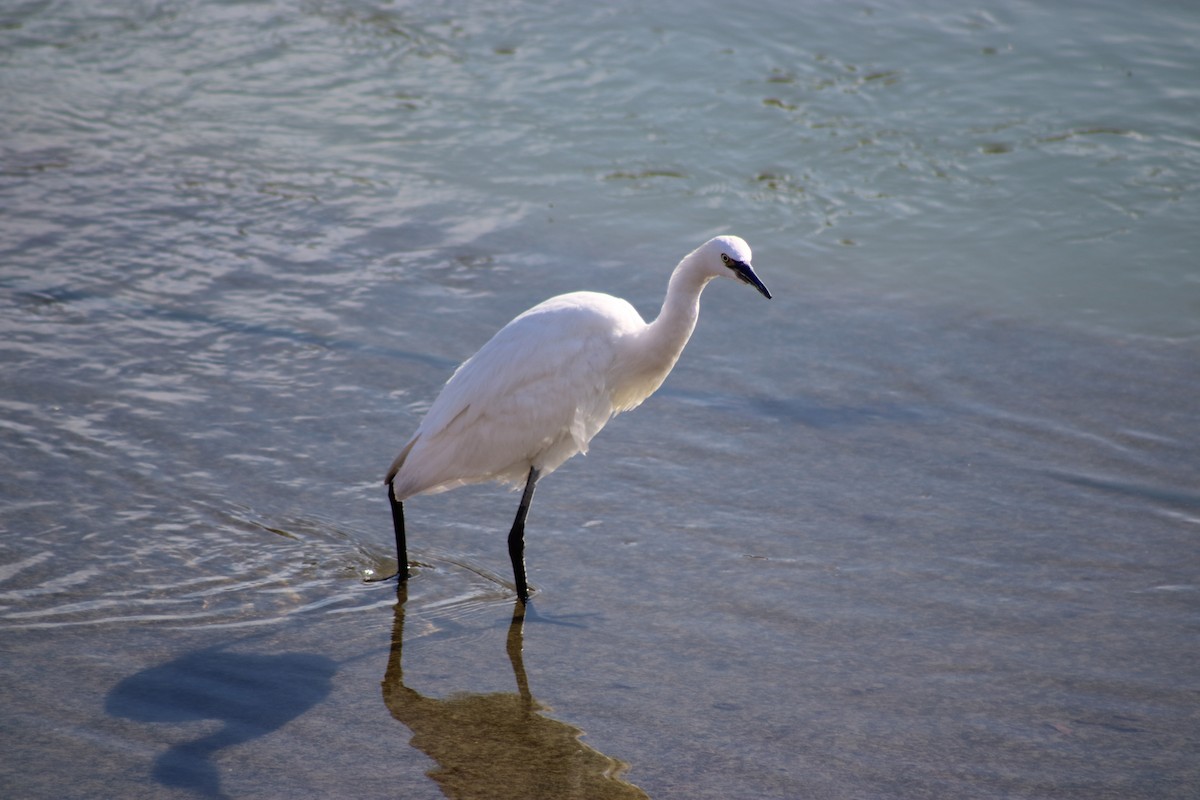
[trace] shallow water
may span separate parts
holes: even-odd
[[[12,797],[473,796],[564,796],[563,782],[589,797],[1191,797],[1200,778],[1198,686],[1200,471],[1200,279],[1198,241],[1200,13],[1168,4],[1000,5],[983,12],[935,2],[890,6],[661,4],[652,9],[471,3],[431,8],[352,2],[92,5],[25,2],[0,13],[0,436],[0,634],[6,679],[0,692],[0,783]],[[361,581],[392,564],[382,474],[451,369],[516,312],[553,293],[588,287],[623,295],[652,316],[673,262],[708,236],[728,229],[749,239],[773,301],[726,282],[709,287],[696,336],[662,391],[538,487],[527,542],[534,611],[517,627],[503,538],[517,496],[479,486],[409,504],[411,556],[421,563],[400,604],[393,584]]]

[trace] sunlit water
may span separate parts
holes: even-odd
[[[916,797],[1191,798],[1200,782],[1200,550],[1200,199],[1200,11],[1178,4],[812,4],[638,4],[114,3],[25,3],[0,10],[0,499],[0,783],[8,797],[564,796],[681,798]],[[410,503],[410,555],[420,563],[401,605],[394,585],[361,580],[392,565],[383,472],[451,370],[515,313],[553,293],[584,288],[619,293],[653,316],[675,261],[712,234],[744,235],[773,300],[726,281],[709,287],[696,336],[663,390],[538,488],[527,543],[535,613],[517,627],[503,537],[518,498],[485,486]]]

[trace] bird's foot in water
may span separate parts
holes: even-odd
[[[398,566],[393,570],[378,570],[371,568],[367,568],[361,573],[363,581],[367,583],[374,583],[386,581],[395,578],[400,578],[401,574]],[[407,564],[402,580],[406,580],[412,574]]]

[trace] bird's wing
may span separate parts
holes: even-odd
[[[624,308],[611,309],[592,295],[569,295],[539,305],[510,322],[455,372],[427,413],[401,466],[397,495],[436,491],[467,483],[493,479],[519,484],[532,464],[547,474],[576,452],[585,452],[589,441],[613,414],[608,382],[623,320]]]

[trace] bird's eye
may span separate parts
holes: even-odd
[[[728,267],[732,265],[732,261],[729,255],[723,253],[721,256],[723,263]]]

